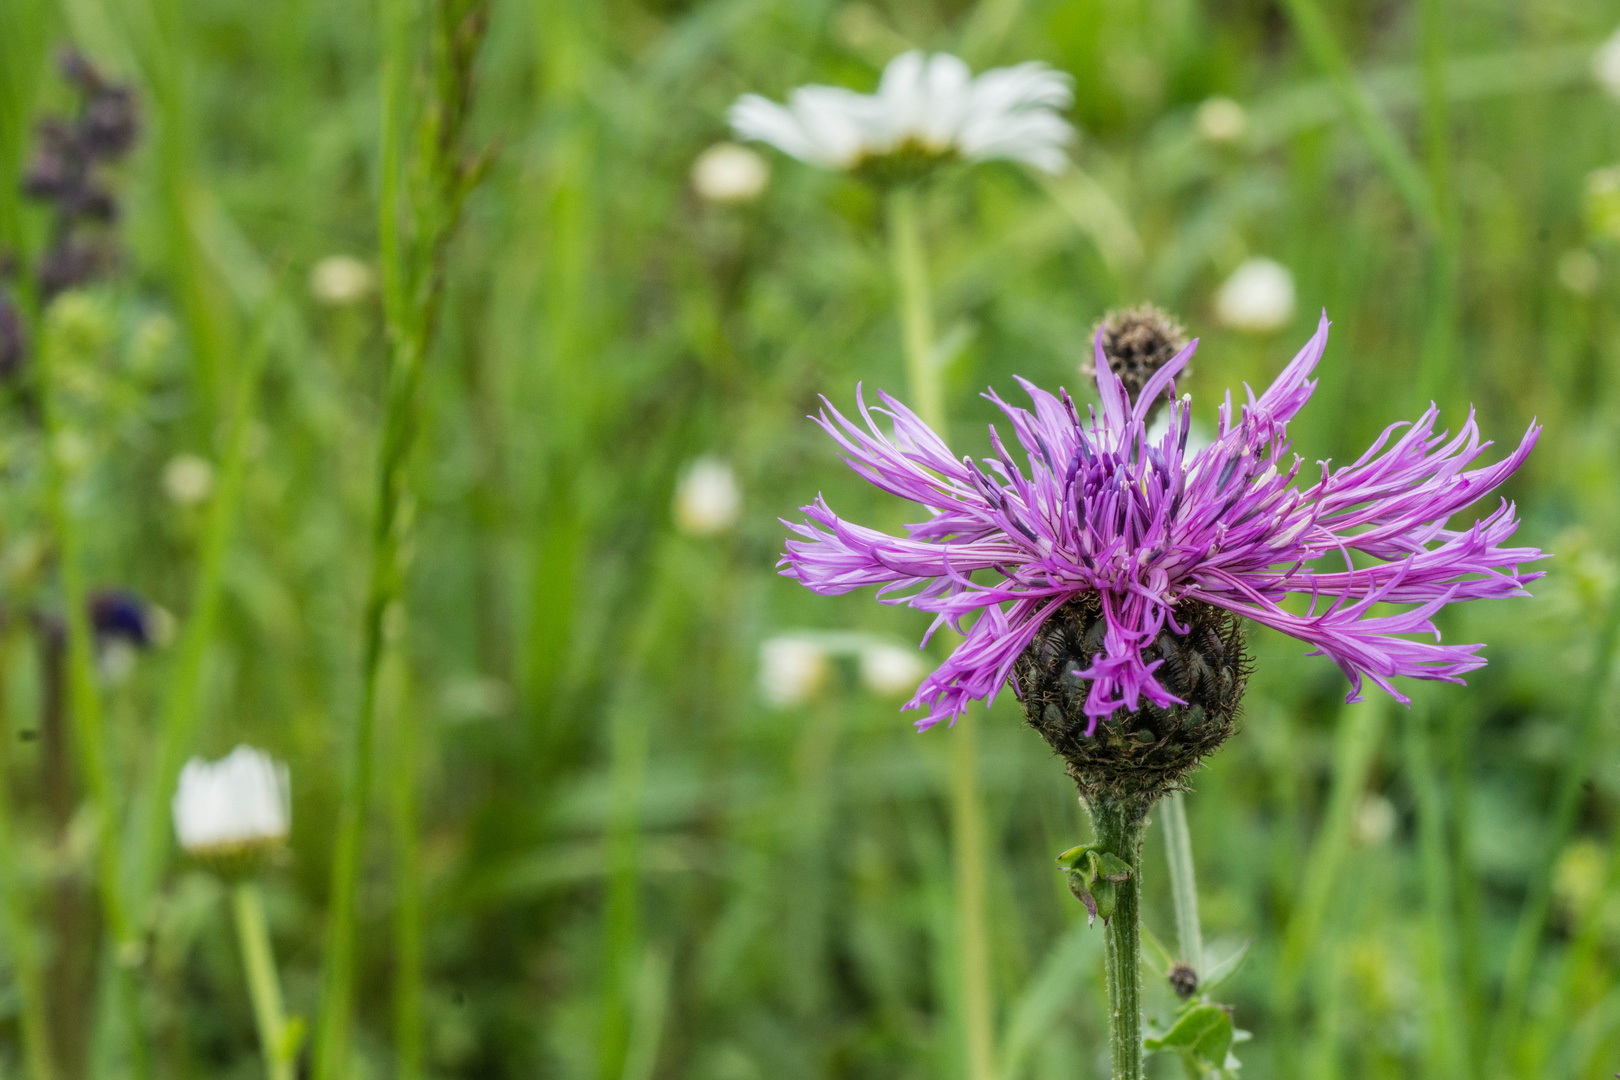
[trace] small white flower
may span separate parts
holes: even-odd
[[[316,299],[330,306],[340,306],[354,303],[364,298],[373,288],[372,270],[364,263],[352,256],[337,254],[321,259],[311,271],[310,288]]]
[[[1239,265],[1218,291],[1215,302],[1216,315],[1223,324],[1234,329],[1258,333],[1274,331],[1286,325],[1292,318],[1295,302],[1295,288],[1292,274],[1285,266],[1266,258],[1250,258]]]
[[[785,107],[753,93],[740,98],[729,113],[732,127],[740,138],[765,142],[800,160],[828,169],[849,170],[875,159],[908,151],[938,158],[958,156],[971,161],[998,159],[1021,161],[1055,175],[1068,164],[1064,148],[1074,137],[1073,127],[1056,112],[1072,104],[1071,78],[1037,61],[990,70],[975,78],[965,62],[950,54],[910,51],[897,57],[886,67],[875,95],[865,95],[840,87],[810,85],[793,90]]]
[[[1583,248],[1576,248],[1565,252],[1558,260],[1556,271],[1560,283],[1571,292],[1586,297],[1596,291],[1601,279],[1601,267],[1596,257],[1589,251]]]
[[[741,506],[741,495],[731,466],[725,460],[711,456],[703,456],[689,464],[678,481],[674,499],[673,510],[675,521],[681,529],[691,535],[704,536],[722,533],[735,525]]]
[[[184,453],[176,456],[166,464],[163,475],[163,488],[171,500],[182,505],[194,505],[205,501],[213,491],[214,481],[214,471],[212,465],[205,459],[193,454]]]
[[[1612,96],[1620,99],[1620,30],[1616,30],[1594,53],[1591,62],[1591,72],[1596,81]]]
[[[694,190],[705,200],[721,204],[734,204],[752,201],[762,193],[769,180],[769,165],[759,154],[735,143],[721,142],[710,147],[697,157],[691,169],[690,178]]]
[[[861,680],[868,690],[880,696],[893,697],[914,692],[926,671],[916,649],[903,647],[881,641],[873,641],[862,648],[859,655]]]
[[[1357,840],[1368,846],[1376,846],[1386,841],[1393,835],[1397,822],[1396,807],[1386,798],[1377,794],[1369,794],[1363,798],[1355,813],[1354,830]]]
[[[235,849],[276,846],[287,838],[290,821],[290,793],[287,767],[263,752],[241,744],[226,757],[212,763],[193,757],[182,769],[171,809],[180,845],[192,854],[209,854]]]
[[[778,708],[788,708],[803,704],[815,696],[826,679],[828,664],[826,651],[819,642],[805,637],[783,636],[767,639],[760,648],[759,687],[761,696],[768,705]]]
[[[1218,96],[1207,99],[1199,105],[1195,117],[1195,125],[1198,135],[1207,142],[1218,144],[1229,144],[1242,139],[1248,131],[1248,117],[1245,109],[1236,101],[1227,97]]]

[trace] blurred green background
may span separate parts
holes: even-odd
[[[1254,944],[1223,996],[1254,1040],[1237,1048],[1248,1077],[1604,1077],[1620,1069],[1620,756],[1610,691],[1620,522],[1620,177],[1620,106],[1592,72],[1620,6],[1566,0],[1272,3],[1249,0],[999,0],[846,4],[799,0],[497,0],[480,61],[470,140],[497,154],[448,253],[443,313],[422,384],[405,603],[393,609],[360,901],[356,1077],[411,1076],[409,1043],[429,1076],[711,1080],[966,1077],[947,796],[950,730],[915,735],[899,703],[814,630],[912,644],[927,618],[856,596],[823,600],[774,574],[786,515],[821,491],[849,519],[896,528],[909,512],[859,482],[805,417],[821,392],[846,407],[857,384],[905,389],[880,199],[862,185],[765,151],[770,183],[746,203],[707,202],[689,178],[737,94],[826,81],[870,91],[884,62],[908,47],[955,50],[978,68],[1041,59],[1075,77],[1075,169],[1050,181],[1004,163],[954,171],[929,188],[922,208],[957,452],[987,453],[985,386],[1013,393],[1013,374],[1077,390],[1091,327],[1109,307],[1152,299],[1204,339],[1188,387],[1207,426],[1225,388],[1269,382],[1326,309],[1335,324],[1316,397],[1291,430],[1304,461],[1353,459],[1378,432],[1437,398],[1454,426],[1472,401],[1486,435],[1508,445],[1538,416],[1547,432],[1507,491],[1525,517],[1519,540],[1557,552],[1535,596],[1450,613],[1447,636],[1490,644],[1468,687],[1414,685],[1411,711],[1378,696],[1346,708],[1340,672],[1293,641],[1259,632],[1244,729],[1198,777],[1187,803],[1210,952]],[[218,470],[233,388],[262,349],[237,517],[187,751],[215,757],[246,740],[290,763],[294,811],[289,857],[262,877],[289,1010],[315,1016],[343,762],[356,710],[385,357],[376,231],[381,30],[372,5],[291,0],[0,1],[0,238],[25,266],[49,242],[49,213],[17,192],[38,117],[74,106],[53,52],[72,43],[139,95],[143,138],[109,176],[122,205],[115,272],[55,299],[31,339],[51,341],[87,584],[132,589],[187,624],[205,541]],[[0,564],[10,825],[2,883],[12,911],[0,974],[0,1068],[21,1075],[18,947],[39,952],[60,1076],[123,1074],[117,1010],[139,1011],[161,1077],[263,1075],[223,885],[192,863],[174,859],[142,924],[134,1006],[114,1002],[93,893],[97,824],[54,722],[48,616],[62,605],[30,358],[0,401]],[[997,1080],[1106,1077],[1100,930],[1088,930],[1052,859],[1090,834],[1071,785],[1007,694],[979,722]],[[173,644],[99,666],[115,801],[136,798],[181,653]],[[1257,255],[1290,269],[1298,298],[1288,324],[1267,334],[1222,327],[1213,296],[1231,270]],[[735,523],[684,529],[674,509],[680,477],[700,457],[728,464],[742,496]],[[1173,940],[1161,832],[1147,839],[1147,928]],[[760,665],[781,636],[816,645],[786,688]],[[1149,974],[1149,1013],[1172,1007],[1163,978]],[[420,948],[421,1000],[399,978]]]

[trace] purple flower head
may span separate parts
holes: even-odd
[[[1097,346],[1096,371],[1102,414],[1018,380],[1033,402],[1032,412],[986,395],[1005,414],[1024,453],[1021,466],[990,427],[991,459],[956,458],[938,435],[893,397],[880,393],[884,408],[869,408],[856,390],[864,429],[826,403],[817,421],[837,441],[849,466],[880,489],[924,505],[930,516],[898,537],[844,521],[818,495],[786,546],[780,572],[827,596],[878,585],[878,599],[936,614],[926,638],[945,623],[966,635],[945,663],[925,679],[907,707],[927,710],[919,729],[956,718],[975,699],[993,700],[1045,619],[1069,599],[1095,594],[1106,624],[1102,647],[1075,676],[1090,681],[1087,735],[1120,709],[1185,704],[1162,686],[1143,650],[1164,630],[1185,634],[1176,613],[1183,602],[1213,605],[1299,638],[1336,663],[1352,683],[1348,701],[1359,701],[1364,677],[1407,704],[1390,680],[1397,675],[1450,682],[1485,664],[1478,645],[1442,645],[1433,618],[1448,602],[1527,595],[1524,586],[1542,575],[1517,568],[1544,557],[1536,548],[1506,546],[1519,523],[1508,501],[1463,530],[1447,528],[1450,517],[1500,485],[1525,460],[1541,430],[1533,422],[1514,453],[1492,466],[1468,468],[1492,443],[1481,440],[1472,412],[1458,435],[1436,434],[1434,404],[1414,424],[1392,424],[1349,466],[1321,462],[1315,482],[1298,487],[1302,461],[1288,454],[1287,424],[1310,398],[1330,325],[1324,313],[1317,332],[1264,393],[1235,410],[1228,392],[1214,441],[1189,455],[1190,398],[1171,404],[1167,434],[1150,440],[1144,417],[1192,356],[1195,340],[1161,368],[1131,401]],[[892,421],[892,435],[880,430],[874,412]]]

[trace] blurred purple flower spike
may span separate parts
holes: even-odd
[[[1202,601],[1304,640],[1336,663],[1352,683],[1348,701],[1359,701],[1364,677],[1407,704],[1389,680],[1397,675],[1451,682],[1484,664],[1480,644],[1442,645],[1433,618],[1449,602],[1527,595],[1524,586],[1542,575],[1517,569],[1544,556],[1537,548],[1505,546],[1519,525],[1508,501],[1464,530],[1447,529],[1448,518],[1502,484],[1525,460],[1541,430],[1534,422],[1513,454],[1491,466],[1467,469],[1485,450],[1472,413],[1457,436],[1433,433],[1439,410],[1432,404],[1415,424],[1391,424],[1351,466],[1322,462],[1319,481],[1296,489],[1301,460],[1287,461],[1287,425],[1311,396],[1330,325],[1324,313],[1316,333],[1261,396],[1235,410],[1228,392],[1214,442],[1188,456],[1189,397],[1171,404],[1168,433],[1150,442],[1144,421],[1150,404],[1167,391],[1198,345],[1195,340],[1155,374],[1133,403],[1096,347],[1101,415],[1019,380],[1033,402],[1033,413],[985,395],[1005,413],[1026,456],[1026,474],[990,428],[994,458],[961,460],[902,403],[880,392],[883,408],[870,409],[856,392],[865,430],[827,403],[816,421],[838,442],[850,467],[880,489],[926,506],[931,517],[896,537],[844,521],[818,496],[786,547],[780,572],[827,596],[874,584],[880,601],[936,613],[933,630],[979,613],[948,660],[925,679],[907,707],[928,710],[918,729],[955,719],[973,699],[993,700],[1044,620],[1066,601],[1094,592],[1107,622],[1102,651],[1073,675],[1090,681],[1087,734],[1121,709],[1135,711],[1143,698],[1161,707],[1183,703],[1162,686],[1142,652],[1164,628],[1178,634],[1177,604]],[[1311,597],[1305,614],[1284,609],[1291,594]],[[879,430],[873,412],[892,420],[892,436]],[[1408,606],[1391,614],[1374,608],[1383,604]],[[1353,553],[1377,561],[1358,568]]]

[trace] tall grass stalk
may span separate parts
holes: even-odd
[[[1370,702],[1345,706],[1341,712],[1333,759],[1333,773],[1328,803],[1316,838],[1307,857],[1299,899],[1284,932],[1283,951],[1272,986],[1272,1005],[1282,1016],[1296,1015],[1295,997],[1308,961],[1316,955],[1322,943],[1322,928],[1340,870],[1348,850],[1356,807],[1361,799],[1387,723],[1388,703],[1380,699]]]
[[[315,1080],[339,1080],[349,1074],[361,855],[371,787],[380,680],[390,621],[403,618],[402,598],[406,541],[411,522],[407,477],[420,423],[418,398],[424,360],[433,338],[443,294],[444,261],[465,199],[485,171],[487,159],[466,154],[461,141],[471,103],[473,66],[487,25],[486,0],[433,0],[429,22],[428,93],[413,126],[414,156],[406,158],[408,81],[415,68],[417,15],[411,0],[390,0],[384,5],[379,230],[388,362],[370,547],[371,573],[362,620],[361,701],[351,740],[334,852],[321,1004],[314,1059]],[[396,1015],[396,1034],[412,1032],[414,1023],[400,1024]],[[410,762],[395,764],[415,775]],[[414,1051],[408,1046],[400,1048],[407,1059]],[[420,957],[419,947],[404,954]]]
[[[390,720],[392,760],[387,776],[394,863],[394,998],[393,1005],[395,1076],[400,1080],[420,1080],[424,1066],[423,894],[418,811],[417,720],[409,665],[403,655],[404,641],[390,642],[386,679],[389,691],[384,713]]]
[[[969,1080],[994,1080],[994,1014],[986,917],[986,867],[982,798],[979,785],[976,716],[971,710],[957,719],[951,732],[950,795],[964,1040]],[[888,194],[888,223],[892,268],[896,280],[903,345],[912,407],[919,417],[943,437],[948,435],[941,371],[934,353],[934,326],[916,187],[902,185]]]
[[[1425,906],[1423,929],[1423,968],[1427,983],[1425,995],[1428,1014],[1430,1074],[1466,1080],[1473,1075],[1466,1039],[1466,1027],[1459,992],[1454,894],[1448,840],[1446,800],[1434,766],[1428,716],[1416,711],[1403,722],[1406,769],[1418,808],[1419,848]]]
[[[138,1079],[150,1074],[145,1036],[136,998],[134,975],[143,958],[143,946],[130,915],[116,832],[121,810],[109,756],[104,711],[96,675],[95,646],[84,579],[80,525],[74,506],[74,461],[69,447],[79,436],[66,426],[58,394],[56,371],[63,346],[48,317],[39,320],[39,342],[33,368],[45,443],[45,496],[48,518],[55,537],[67,637],[68,717],[82,778],[96,815],[96,877],[110,960],[105,969],[112,973],[111,997],[124,1021],[128,1074]]]
[[[1314,0],[1286,0],[1285,6],[1307,52],[1316,66],[1329,81],[1345,113],[1359,133],[1376,161],[1420,225],[1431,233],[1438,231],[1440,217],[1428,182],[1402,141],[1401,136],[1358,79],[1323,10]]]
[[[132,909],[138,921],[144,918],[171,851],[170,800],[183,760],[192,746],[201,717],[199,701],[203,685],[205,660],[215,636],[225,568],[239,514],[251,430],[261,377],[269,352],[271,330],[280,299],[273,295],[267,300],[257,333],[241,361],[222,450],[219,480],[208,508],[191,600],[192,609],[183,629],[170,670],[159,726],[157,754],[135,803],[124,841]]]

